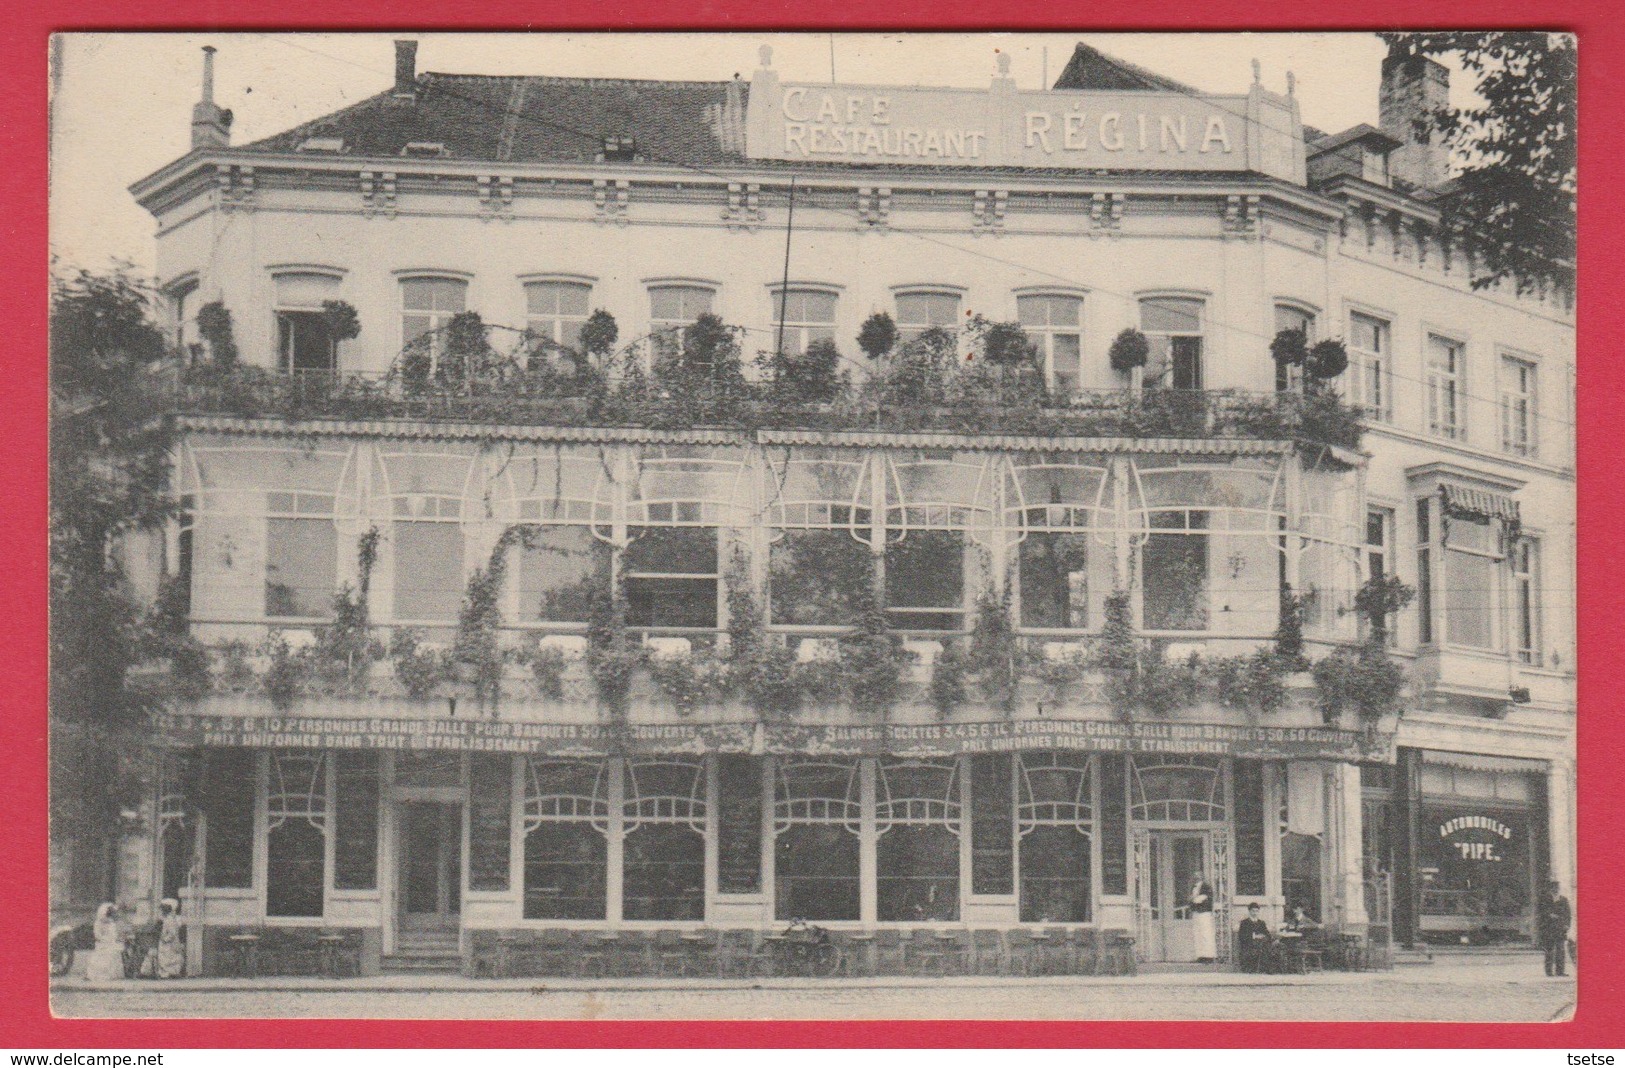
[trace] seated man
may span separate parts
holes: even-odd
[[[1247,915],[1240,925],[1238,941],[1238,957],[1242,971],[1256,973],[1265,971],[1273,938],[1266,922],[1261,919],[1260,906],[1255,903],[1248,906]]]

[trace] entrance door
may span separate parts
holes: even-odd
[[[1191,962],[1197,959],[1189,899],[1190,892],[1197,879],[1206,880],[1218,896],[1214,873],[1212,835],[1206,831],[1174,831],[1156,830],[1147,832],[1142,844],[1138,887],[1141,916],[1140,933],[1145,942],[1145,959],[1154,962]]]
[[[459,926],[461,870],[461,805],[453,802],[409,801],[400,804],[398,824],[400,831],[399,929],[403,938],[456,932]]]

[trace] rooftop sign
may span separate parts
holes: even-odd
[[[1257,172],[1301,184],[1305,181],[1303,136],[1295,99],[1270,93],[1255,85],[1246,95],[1202,96],[1173,92],[1017,91],[1011,78],[996,77],[989,90],[780,83],[774,71],[764,68],[754,74],[749,98],[746,154],[751,158],[787,161],[1129,171],[1136,170]]]

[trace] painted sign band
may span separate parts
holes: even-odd
[[[742,723],[605,725],[473,720],[165,713],[154,717],[158,737],[169,746],[438,750],[589,757],[628,752],[684,754],[720,753],[849,756],[937,756],[1059,749],[1105,752],[1348,761],[1385,759],[1386,739],[1369,733],[1325,727],[1242,726],[1166,722],[1068,721],[1058,720],[852,726]]]

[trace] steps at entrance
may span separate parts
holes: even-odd
[[[442,933],[421,933],[399,936],[394,954],[385,955],[380,962],[385,972],[433,973],[454,973],[460,971],[462,966],[459,938],[456,932]]]

